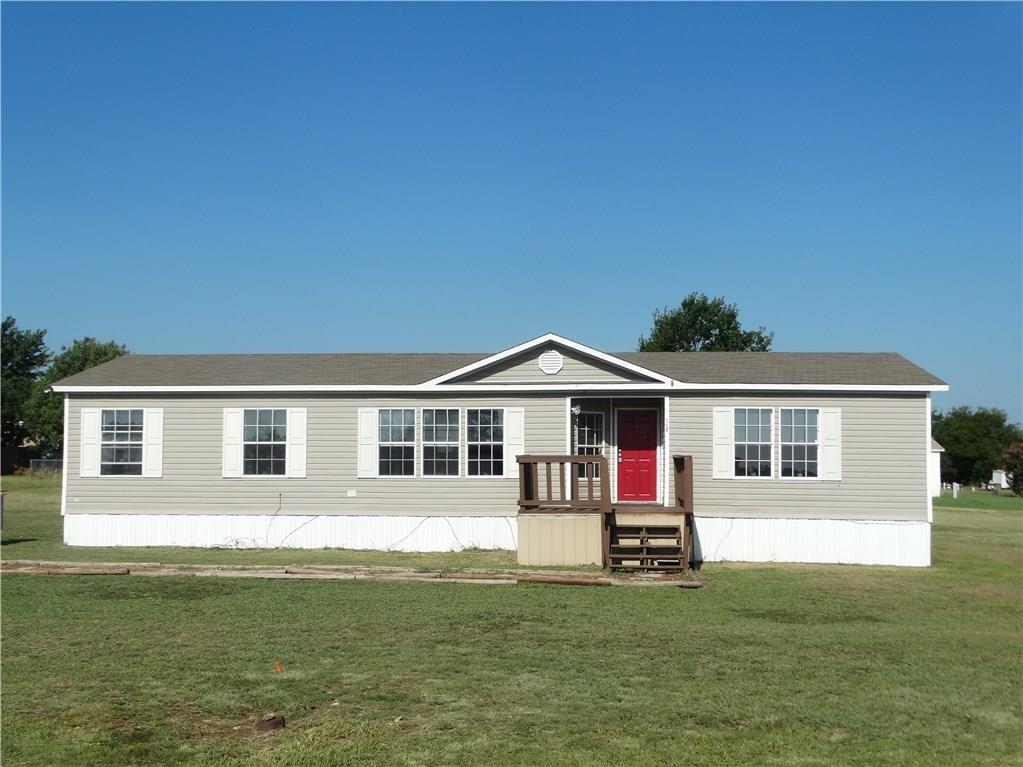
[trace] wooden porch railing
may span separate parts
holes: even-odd
[[[599,455],[520,455],[517,459],[519,466],[520,490],[519,504],[520,512],[527,513],[561,512],[584,513],[611,513],[611,497],[607,458]]]
[[[693,470],[693,459],[691,455],[672,455],[675,473],[675,505],[680,508],[683,514],[683,536],[682,561],[687,569],[692,567],[694,563]]]

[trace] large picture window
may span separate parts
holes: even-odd
[[[489,409],[467,409],[466,441],[467,449],[467,472],[469,476],[502,476],[504,472],[504,411],[501,407]]]
[[[734,408],[734,477],[772,477],[772,408]]]
[[[243,474],[247,476],[270,475],[286,475],[287,427],[287,409],[245,409],[244,413],[243,450]]]
[[[422,415],[423,476],[459,476],[459,445],[460,441],[459,422],[459,409],[423,409]]]
[[[101,445],[100,474],[109,476],[126,475],[142,475],[143,432],[143,409],[103,409],[101,416]]]
[[[378,414],[378,433],[379,476],[415,476],[415,409],[379,409]]]
[[[781,477],[818,478],[819,410],[814,408],[781,408],[780,416]]]

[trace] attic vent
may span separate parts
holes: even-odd
[[[563,356],[557,351],[552,349],[542,353],[539,358],[539,367],[542,372],[549,375],[555,374],[562,370],[563,366]]]

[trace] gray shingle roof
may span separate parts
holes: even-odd
[[[115,385],[128,386],[369,385],[399,385],[420,383],[488,356],[484,353],[352,353],[346,354],[195,355],[126,355],[59,381],[57,385],[94,386]]]
[[[693,352],[627,352],[616,355],[626,360],[686,383],[727,384],[813,384],[822,385],[845,384],[882,385],[941,385],[943,381],[896,353]]]
[[[417,384],[488,357],[487,353],[355,353],[349,354],[197,355],[127,355],[61,380],[55,385],[90,386],[183,386],[402,385]],[[833,384],[888,385],[939,385],[945,382],[895,353],[843,353],[621,352],[613,355],[682,382],[710,384],[758,384],[829,385]]]

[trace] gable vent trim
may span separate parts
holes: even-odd
[[[563,355],[556,350],[551,349],[542,353],[538,359],[539,369],[544,373],[548,375],[555,375],[563,369],[564,364]]]

